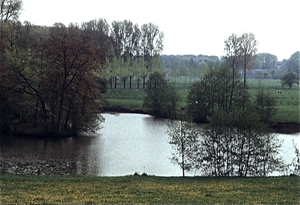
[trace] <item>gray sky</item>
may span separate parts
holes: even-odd
[[[287,59],[295,52],[300,50],[300,38],[299,17],[300,0],[273,1],[267,0],[209,0],[202,1],[190,0],[173,1],[167,0],[153,0],[149,1],[133,0],[86,0],[82,1],[68,0],[23,0],[23,10],[20,16],[20,21],[28,21],[36,25],[42,25],[51,26],[57,22],[61,22],[67,26],[70,22],[80,24],[94,19],[105,18],[110,25],[113,20],[118,21],[129,20],[140,25],[151,22],[159,26],[160,31],[163,31],[165,35],[163,54],[191,54],[198,55],[198,54],[222,56],[224,53],[224,40],[228,38],[232,33],[239,35],[252,32],[259,42],[258,53],[268,52],[277,56],[278,60]]]

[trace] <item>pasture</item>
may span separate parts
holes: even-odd
[[[299,114],[299,87],[293,86],[291,90],[287,87],[282,88],[280,80],[266,79],[261,80],[255,79],[247,79],[247,83],[249,87],[249,93],[253,96],[258,89],[263,89],[269,91],[272,96],[276,99],[276,104],[277,112],[273,120],[276,122],[289,122],[300,123]],[[140,83],[139,89],[137,89],[136,81],[132,81],[132,87],[133,88],[129,89],[129,81],[125,86],[125,90],[123,82],[117,84],[117,88],[115,89],[108,88],[107,93],[103,95],[107,100],[108,106],[117,107],[123,107],[133,109],[144,109],[143,106],[144,91],[142,88],[141,80]],[[180,96],[179,104],[180,108],[186,106],[186,99],[188,92],[189,87],[191,86],[195,79],[193,78],[177,78],[175,84],[175,79],[169,81],[172,83],[174,83],[177,89]],[[282,91],[278,94],[277,90]]]

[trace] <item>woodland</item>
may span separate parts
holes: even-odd
[[[154,23],[148,23],[140,26],[128,20],[120,21],[114,21],[110,24],[103,18],[66,26],[60,23],[56,23],[50,27],[34,25],[29,22],[20,22],[18,18],[22,5],[22,0],[1,0],[0,36],[0,101],[0,132],[13,133],[20,124],[44,133],[71,134],[97,130],[102,119],[100,113],[103,106],[107,104],[104,95],[108,89],[116,92],[117,88],[142,90],[149,91],[146,87],[151,81],[151,75],[155,74],[156,78],[165,77],[175,80],[189,77],[199,81],[197,85],[209,80],[213,82],[208,76],[218,77],[217,70],[213,71],[215,67],[227,67],[226,91],[222,99],[218,95],[218,102],[210,100],[209,96],[201,99],[202,107],[198,104],[199,109],[207,107],[206,114],[201,111],[195,113],[191,110],[194,105],[188,108],[192,118],[197,122],[207,121],[207,117],[213,113],[214,107],[221,104],[227,110],[232,110],[233,106],[235,91],[240,85],[246,93],[246,80],[250,70],[260,69],[264,77],[281,78],[285,73],[292,72],[299,75],[299,64],[296,60],[300,52],[295,52],[290,59],[278,63],[276,56],[268,53],[257,53],[256,42],[254,34],[244,34],[240,36],[233,34],[225,42],[224,50],[226,54],[222,57],[201,55],[162,55],[164,34]],[[160,94],[163,90],[168,95],[167,89],[173,89],[171,101],[172,109],[163,106],[159,109],[149,103],[143,106],[149,109],[154,116],[176,118],[178,109],[176,105],[176,94],[172,86],[160,86]],[[214,88],[218,89],[218,84],[211,83],[211,94]],[[246,102],[246,95],[243,96],[243,107]],[[163,108],[165,114],[159,114]],[[203,91],[208,91],[207,84]],[[166,84],[162,78],[161,83]],[[243,83],[239,82],[243,77]]]

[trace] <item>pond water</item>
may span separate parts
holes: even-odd
[[[145,173],[158,176],[181,176],[182,173],[179,166],[174,165],[170,163],[171,151],[171,147],[168,143],[168,140],[166,120],[160,119],[156,119],[150,115],[138,114],[102,114],[105,119],[103,127],[99,132],[89,136],[72,137],[64,139],[41,139],[0,136],[0,168],[2,172],[21,174],[39,174],[43,175],[56,174],[79,174],[99,176],[118,176],[131,175],[136,172],[140,174]],[[286,162],[291,162],[295,155],[292,142],[293,139],[299,146],[299,134],[278,134],[279,138],[284,140],[281,155]],[[192,176],[202,174],[195,172],[191,172],[186,174]]]

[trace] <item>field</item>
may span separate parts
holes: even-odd
[[[120,177],[102,177],[80,176],[75,175],[67,176],[29,176],[1,175],[1,204],[101,204],[105,203],[120,204],[198,204],[299,204],[299,177],[280,177],[258,178],[227,178],[189,177],[185,178],[179,177],[130,176]]]
[[[291,122],[300,123],[299,114],[299,87],[293,86],[291,90],[287,87],[282,88],[280,80],[265,79],[259,82],[257,79],[248,79],[249,91],[253,96],[259,87],[269,91],[274,98],[275,98],[277,103],[276,107],[278,110],[273,120],[276,122]],[[123,87],[123,84],[118,84],[117,89],[108,89],[108,92],[104,95],[109,103],[110,106],[117,106],[129,108],[133,109],[135,108],[139,109],[143,109],[143,101],[144,93],[143,89],[137,89],[133,85],[132,89],[128,89],[128,84],[125,90]],[[176,87],[180,95],[180,99],[179,106],[182,107],[186,106],[186,97],[188,92],[187,90],[194,80],[195,79],[189,79],[181,78],[176,80]],[[276,92],[281,89],[281,94]],[[140,88],[142,87],[140,84]]]

